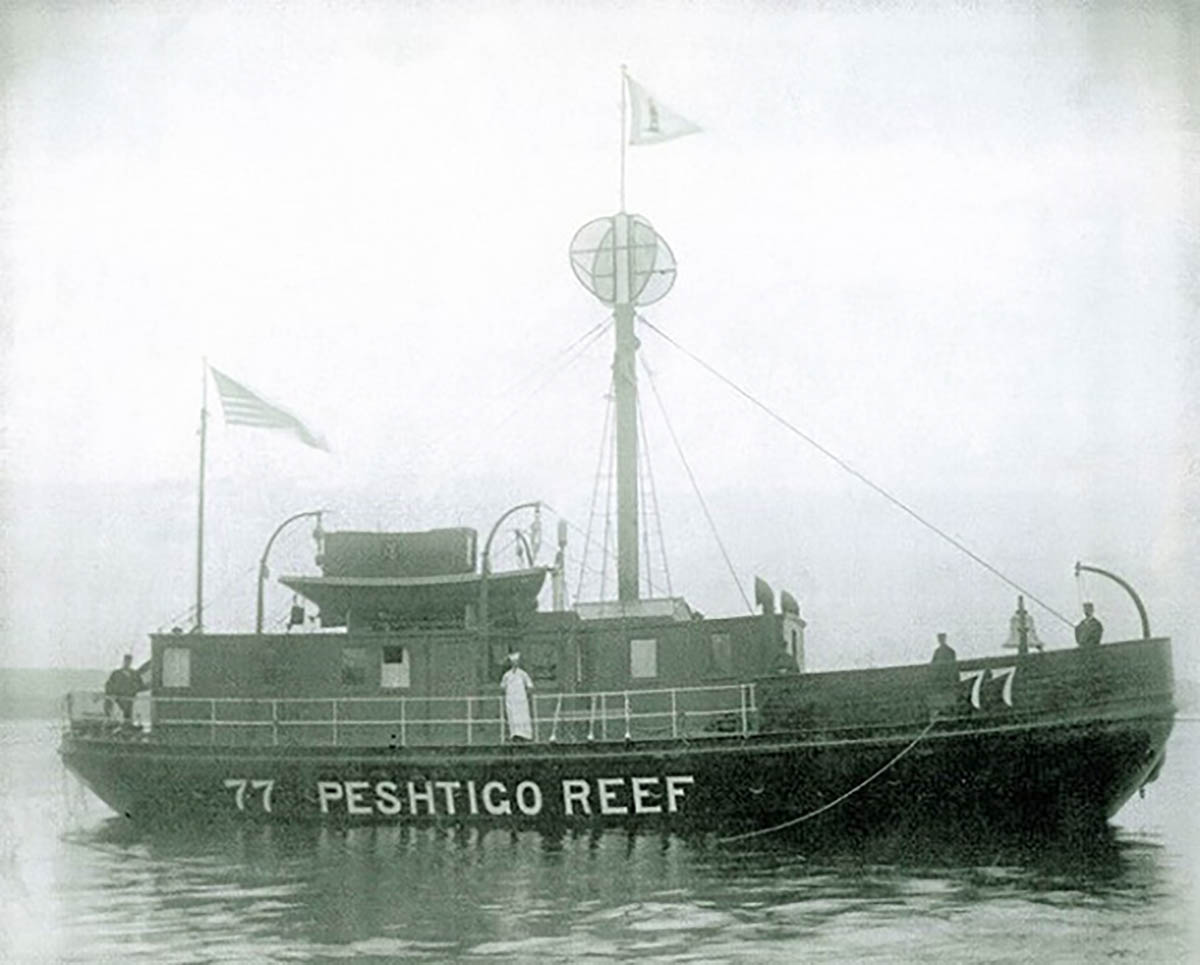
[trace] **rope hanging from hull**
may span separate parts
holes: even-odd
[[[920,734],[883,766],[870,776],[838,797],[815,809],[771,827],[754,830],[731,836],[716,839],[720,845],[778,832],[797,825],[813,818],[839,805],[866,787],[889,770],[920,743],[939,722],[939,718],[934,717]]]

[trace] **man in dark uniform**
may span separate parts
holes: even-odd
[[[145,687],[139,672],[133,668],[131,655],[125,654],[122,666],[111,673],[105,685],[105,695],[113,699],[121,709],[125,724],[132,724],[133,712],[133,698]]]
[[[932,717],[953,713],[956,709],[959,676],[956,652],[948,643],[946,633],[937,633],[938,644],[930,663],[928,705]]]
[[[1099,647],[1103,632],[1103,627],[1100,621],[1095,617],[1093,612],[1094,608],[1091,602],[1083,602],[1084,619],[1075,628],[1075,636],[1078,646],[1082,648]]]

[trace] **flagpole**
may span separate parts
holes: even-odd
[[[204,539],[204,516],[205,500],[204,496],[206,449],[207,403],[208,368],[207,357],[202,357],[202,406],[200,412],[199,451],[198,520],[197,545],[195,618],[194,632],[203,632],[203,561]]]
[[[627,105],[626,101],[627,77],[627,65],[621,64],[621,103],[620,126],[620,211],[625,212],[626,164],[626,117]]]

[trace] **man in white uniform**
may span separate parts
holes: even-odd
[[[528,741],[533,739],[529,692],[533,690],[534,685],[530,677],[519,665],[520,653],[511,651],[508,655],[510,666],[503,675],[501,681],[501,688],[504,692],[505,706],[510,739]]]

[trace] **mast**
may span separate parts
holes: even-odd
[[[629,215],[622,212],[614,216],[616,301],[614,307],[616,341],[613,362],[616,416],[618,531],[618,600],[623,603],[637,600],[639,596],[638,440],[636,357],[638,341],[634,333],[634,306],[631,294],[631,277],[633,273],[633,240]]]
[[[638,457],[636,357],[638,342],[634,333],[634,308],[631,282],[633,263],[630,219],[625,210],[625,177],[627,68],[621,64],[620,162],[621,166],[619,213],[613,217],[615,348],[613,362],[616,414],[618,516],[618,600],[623,603],[638,600],[639,591],[638,516]]]
[[[202,359],[202,404],[200,412],[198,507],[197,517],[198,521],[196,567],[195,632],[203,632],[203,561],[204,539],[204,517],[205,499],[204,495],[205,475],[207,408],[207,357]]]
[[[577,231],[570,248],[571,265],[576,277],[596,298],[613,309],[615,324],[615,348],[612,366],[616,408],[618,599],[622,604],[639,600],[639,543],[637,350],[640,344],[634,332],[637,307],[658,301],[669,291],[675,281],[676,263],[668,245],[645,218],[625,212],[625,148],[627,141],[627,95],[631,81],[623,64],[621,72],[620,210],[616,214],[591,220]]]

